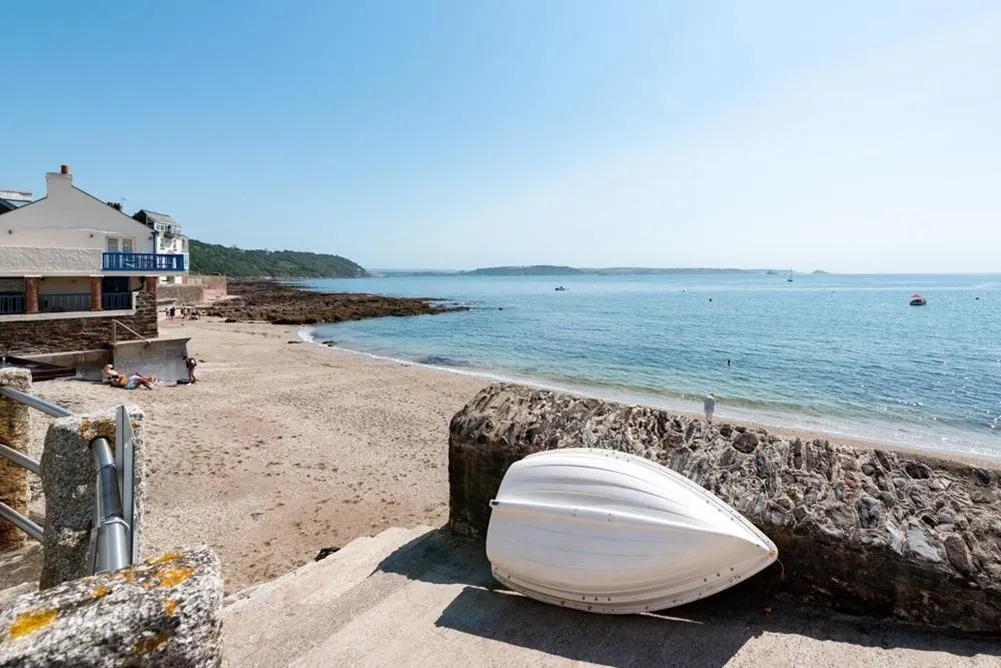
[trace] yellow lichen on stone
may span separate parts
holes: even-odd
[[[194,568],[174,565],[167,565],[157,571],[156,576],[162,586],[167,587],[173,587],[187,580],[194,572]]]
[[[159,557],[150,559],[146,562],[151,565],[157,565],[166,563],[171,561],[175,561],[182,558],[182,554],[178,552],[170,552]]]
[[[122,579],[129,583],[136,583],[136,571],[132,568],[127,568],[122,570],[117,573]]]
[[[84,418],[81,420],[80,435],[89,440],[100,437],[103,437],[113,441],[116,427],[114,420],[103,418],[94,419]]]
[[[47,626],[57,617],[58,611],[54,608],[22,613],[17,616],[9,627],[9,633],[12,638],[22,637]]]
[[[137,654],[149,654],[159,649],[169,641],[169,635],[165,632],[160,632],[153,636],[144,639],[137,642],[132,651]]]
[[[100,584],[93,589],[92,593],[95,598],[102,598],[111,592],[111,588],[103,584]]]
[[[169,616],[173,616],[177,609],[178,605],[176,601],[168,598],[164,600],[164,607],[165,613]]]

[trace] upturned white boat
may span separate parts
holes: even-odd
[[[530,455],[510,466],[493,501],[486,546],[494,577],[510,588],[547,603],[607,614],[625,614],[659,610],[681,605],[715,594],[760,572],[777,559],[777,548],[765,535],[730,506],[680,474],[643,458],[610,450],[592,449],[559,449]]]

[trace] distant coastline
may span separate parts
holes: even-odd
[[[781,271],[775,269],[697,268],[618,267],[592,268],[583,268],[561,265],[527,265],[523,266],[500,266],[479,268],[470,270],[375,270],[368,272],[373,276],[562,276],[589,275],[609,276],[622,275],[708,275],[731,274],[762,275],[777,275]],[[825,275],[829,273],[819,269],[811,272],[815,275]],[[790,272],[781,270],[782,275]]]

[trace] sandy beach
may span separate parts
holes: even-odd
[[[148,420],[149,511],[143,526],[143,554],[150,555],[201,542],[213,547],[222,560],[228,593],[291,570],[311,560],[322,547],[339,547],[358,536],[374,534],[390,526],[442,525],[448,518],[448,421],[478,391],[491,379],[389,360],[300,342],[296,327],[204,320],[161,322],[161,336],[190,336],[189,350],[199,361],[199,384],[126,392],[97,384],[70,380],[37,383],[35,393],[79,413],[127,401],[142,406]],[[33,443],[40,448],[47,420],[39,415],[33,422]],[[766,427],[772,433],[811,439],[825,435]],[[832,442],[869,447],[878,444],[832,437]],[[725,403],[718,414],[719,421],[726,421]]]

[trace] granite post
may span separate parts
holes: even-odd
[[[221,617],[223,593],[218,559],[208,548],[201,546],[146,561],[140,565],[67,582],[35,594],[20,597],[0,614],[0,667],[39,668],[51,666],[114,667],[136,666],[155,667],[215,668],[221,664]]]
[[[31,409],[0,394],[0,442],[17,451],[27,455],[29,451],[28,444],[30,433],[30,413]],[[27,516],[30,497],[29,472],[4,458],[0,458],[0,500],[18,513]],[[31,388],[31,379],[30,370],[6,367],[0,369],[0,387],[6,387],[28,393]],[[0,520],[0,553],[17,549],[24,545],[27,537],[24,533],[5,520]]]
[[[53,421],[47,432],[41,463],[46,512],[46,524],[44,536],[44,559],[40,588],[44,589],[88,575],[88,553],[91,529],[94,521],[96,493],[96,468],[89,444],[95,438],[104,436],[115,449],[115,409],[111,409],[82,416],[71,416]],[[135,521],[136,531],[140,531],[145,501],[145,437],[143,412],[137,407],[127,408],[133,431],[137,513]]]

